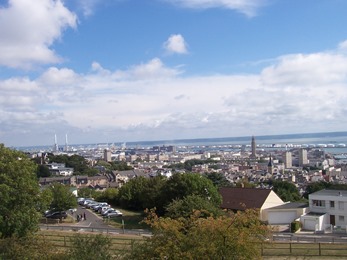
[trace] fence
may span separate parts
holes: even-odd
[[[116,234],[126,234],[131,235],[146,236],[150,236],[151,234],[152,233],[147,230],[137,229],[120,229],[109,227],[105,228],[97,227],[83,227],[64,225],[45,225],[41,224],[40,227],[41,230],[45,230],[66,231],[76,231],[93,232],[97,233]]]
[[[262,256],[277,256],[275,257],[282,256],[306,256],[310,257],[314,256],[335,257],[339,257],[343,258],[347,257],[347,244],[341,243],[333,243],[335,244],[327,243],[287,243],[276,243],[262,244],[261,250]]]
[[[43,233],[37,236],[45,242],[49,243],[53,246],[57,248],[59,248],[63,250],[71,248],[73,245],[74,234],[69,235],[63,234],[45,234]],[[115,252],[130,252],[133,246],[136,241],[141,241],[142,237],[136,236],[138,237],[125,237],[115,236],[117,237],[112,236],[108,236],[111,242],[111,249]]]

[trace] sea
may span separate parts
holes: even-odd
[[[267,150],[272,149],[287,149],[299,147],[306,148],[320,148],[331,154],[338,154],[347,155],[347,132],[324,132],[322,133],[307,133],[295,134],[273,135],[266,135],[254,136],[257,145],[257,149],[263,149]],[[249,147],[251,144],[251,140],[252,136],[244,136],[240,137],[207,138],[191,139],[185,139],[163,140],[152,141],[120,142],[85,144],[74,144],[68,146],[81,149],[116,147],[130,149],[134,149],[149,148],[155,146],[175,146],[179,149],[184,149],[192,151],[211,150],[232,150],[239,149],[242,147]],[[26,151],[49,151],[54,145],[49,146],[14,147],[16,149]]]

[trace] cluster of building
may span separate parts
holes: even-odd
[[[346,161],[337,156],[327,153],[321,147],[294,147],[289,145],[284,147],[273,146],[264,148],[256,145],[256,139],[252,137],[250,145],[230,146],[203,146],[187,147],[165,146],[142,147],[126,148],[125,144],[120,147],[110,146],[85,147],[77,149],[69,149],[67,142],[63,151],[55,144],[53,153],[79,154],[89,161],[90,165],[99,169],[100,174],[96,176],[75,176],[72,169],[62,164],[52,163],[48,166],[53,177],[40,179],[40,184],[44,186],[54,182],[60,182],[76,188],[87,187],[98,190],[103,190],[110,187],[120,187],[129,180],[138,176],[151,177],[158,175],[171,176],[174,171],[186,172],[182,169],[178,170],[175,165],[191,160],[204,160],[204,162],[193,166],[189,172],[204,174],[215,172],[223,174],[230,183],[246,182],[256,184],[258,189],[246,189],[228,188],[220,190],[223,197],[223,207],[233,210],[239,209],[237,205],[244,205],[261,209],[261,219],[271,224],[287,224],[296,219],[300,219],[304,229],[313,230],[325,230],[329,227],[346,227],[347,223],[347,203],[347,191],[323,191],[309,195],[309,204],[284,202],[273,192],[268,184],[268,180],[278,180],[287,181],[295,184],[300,193],[304,193],[307,185],[313,182],[322,181],[347,184],[347,167]],[[115,171],[107,172],[96,163],[101,160],[106,162],[123,161],[134,168],[129,171]]]
[[[238,188],[222,188],[219,190],[223,200],[221,208],[233,211],[251,209],[259,209],[259,216],[261,220],[271,225],[290,225],[293,221],[297,221],[301,222],[301,229],[306,230],[313,231],[317,233],[334,233],[341,232],[345,233],[347,230],[347,190],[321,190],[309,195],[309,203],[293,202],[283,202],[276,193],[270,189]]]

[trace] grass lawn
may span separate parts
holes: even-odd
[[[109,221],[108,224],[116,228],[122,228],[122,219],[123,221],[125,230],[126,229],[149,229],[148,225],[147,225],[143,223],[139,223],[144,219],[144,215],[143,212],[136,212],[123,209],[119,208],[116,209],[119,209],[123,214],[123,216],[121,217],[112,218],[105,221]]]

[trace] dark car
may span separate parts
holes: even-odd
[[[64,211],[59,211],[61,212],[57,211],[59,212],[53,212],[46,215],[46,218],[57,219],[66,219],[67,217],[67,213]]]

